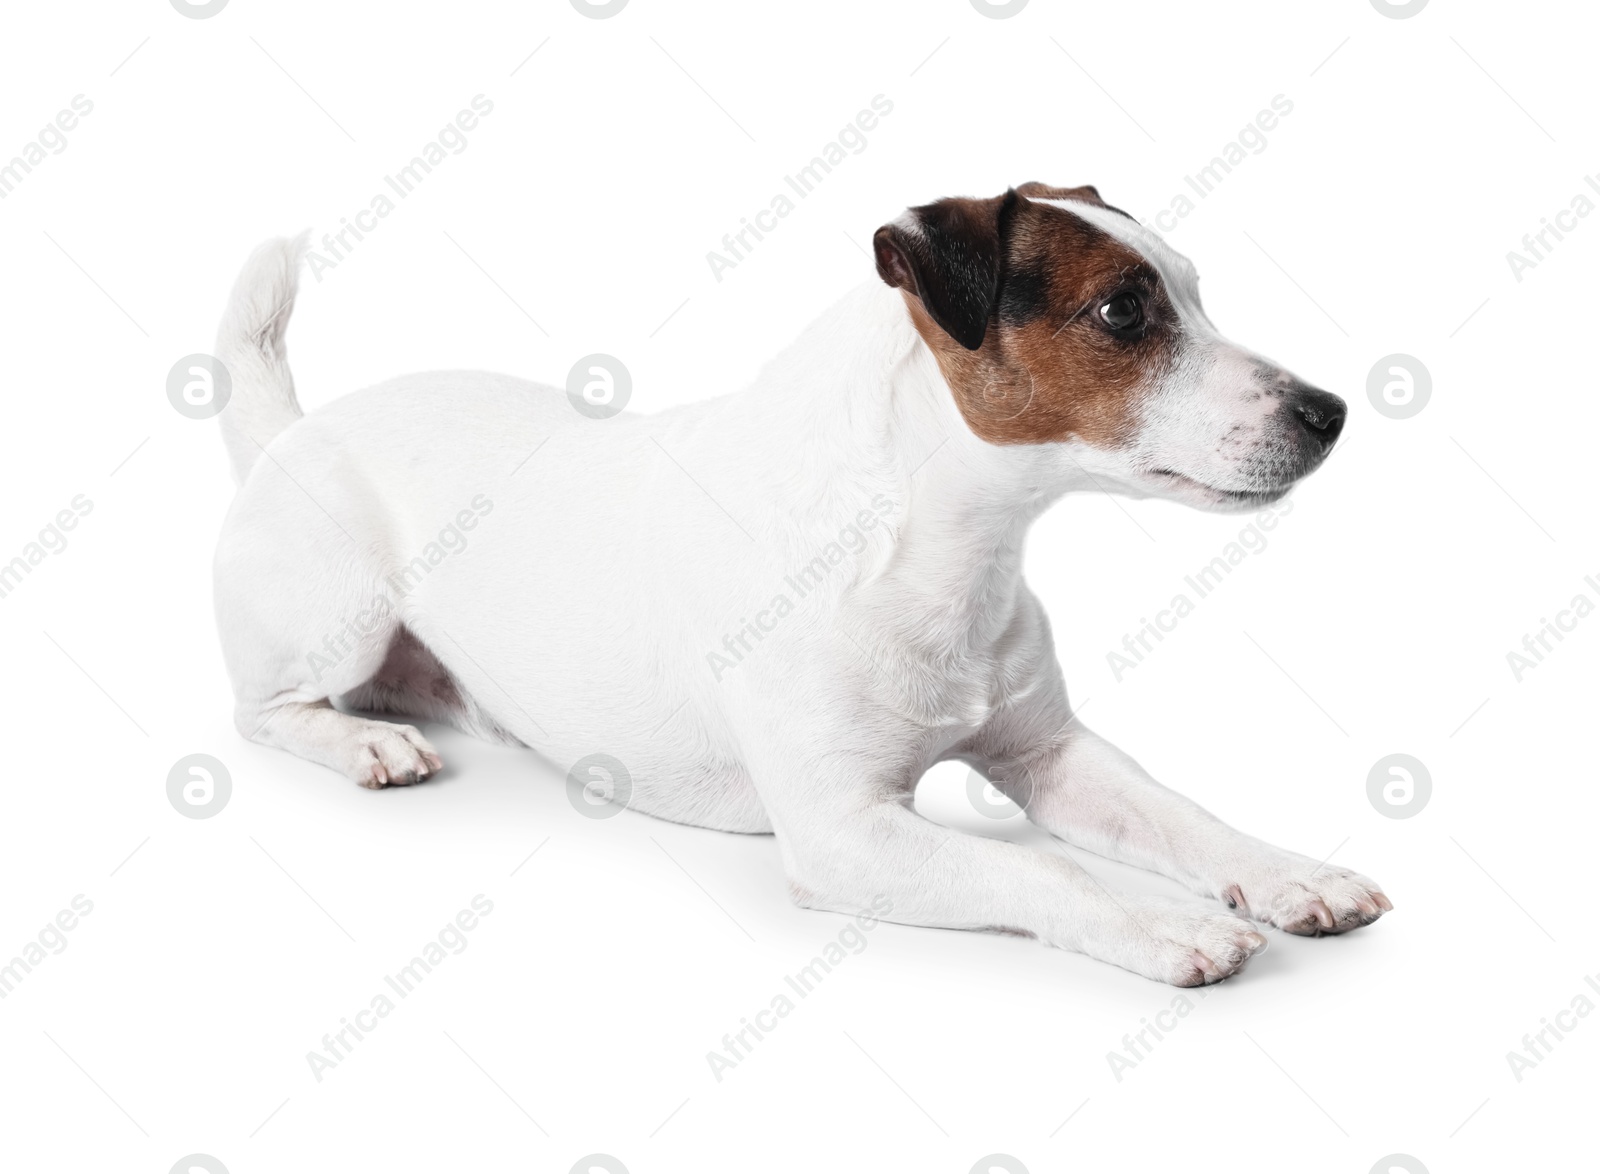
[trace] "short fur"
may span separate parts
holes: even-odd
[[[1063,492],[1108,488],[1233,511],[1277,498],[1324,459],[1343,421],[1344,404],[1220,337],[1202,311],[1190,265],[1091,189],[1027,185],[996,198],[944,200],[907,211],[873,240],[882,282],[860,288],[811,326],[742,393],[645,417],[585,418],[559,390],[491,374],[450,372],[402,377],[300,418],[283,346],[302,242],[276,241],[257,251],[236,286],[217,346],[235,381],[223,428],[240,486],[216,552],[216,608],[241,731],[375,786],[423,781],[442,764],[416,728],[344,711],[356,706],[445,720],[489,738],[526,744],[566,769],[598,751],[626,764],[633,808],[663,818],[733,831],[774,833],[794,899],[810,907],[879,913],[910,924],[1017,930],[1166,982],[1191,985],[1228,976],[1266,943],[1242,917],[1109,892],[1066,856],[944,830],[915,814],[911,794],[931,764],[955,757],[983,771],[1034,820],[1067,842],[1164,873],[1260,922],[1297,933],[1337,932],[1370,922],[1391,906],[1370,880],[1240,834],[1169,790],[1074,719],[1043,610],[1021,577],[1028,524]]]

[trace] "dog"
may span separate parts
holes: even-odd
[[[1336,934],[1373,922],[1393,905],[1370,879],[1241,834],[1150,777],[1135,761],[1075,720],[1043,610],[1021,575],[1027,528],[1059,496],[1078,489],[1165,498],[1212,511],[1252,511],[1280,498],[1325,460],[1345,421],[1345,403],[1219,335],[1201,307],[1193,265],[1095,190],[1028,183],[992,198],[948,198],[909,209],[873,236],[877,275],[810,326],[742,392],[657,413],[594,419],[562,390],[487,373],[443,372],[396,378],[301,417],[283,344],[305,240],[267,242],[251,257],[233,290],[216,346],[234,389],[220,423],[238,488],[216,550],[214,598],[239,731],[376,787],[421,783],[442,766],[418,728],[367,714],[434,720],[541,755],[627,793],[627,806],[666,820],[735,832],[774,834],[793,901],[804,907],[853,913],[872,905],[905,924],[1018,932],[1179,987],[1213,983],[1238,972],[1268,941],[1246,918],[1298,935]],[[1064,843],[1164,874],[1234,912],[1109,891],[1068,856],[941,828],[913,810],[913,788],[930,765],[961,759]]]

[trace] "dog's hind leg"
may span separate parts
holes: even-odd
[[[265,708],[241,707],[235,711],[239,730],[254,740],[277,747],[329,767],[370,788],[422,782],[443,767],[439,755],[415,727],[346,714],[334,709],[327,699],[309,701],[285,700]]]
[[[216,603],[224,656],[234,685],[236,726],[245,737],[330,767],[368,788],[420,782],[442,768],[438,754],[415,727],[342,712],[332,702],[355,693],[357,702],[379,691],[392,699],[395,691],[372,687],[373,680],[395,679],[389,652],[405,630],[382,580],[362,566],[364,553],[323,533],[297,528],[292,513],[286,521],[262,527],[257,518],[231,519],[219,548],[216,566]]]
[[[331,768],[369,788],[418,783],[440,770],[443,763],[435,750],[415,727],[341,712],[331,704],[334,697],[360,690],[381,671],[398,622],[390,621],[351,638],[348,652],[335,662],[327,653],[327,640],[314,644],[296,660],[284,655],[253,656],[236,675],[235,725],[249,739],[276,747]],[[343,648],[343,641],[336,638],[333,648]]]

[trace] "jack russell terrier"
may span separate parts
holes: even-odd
[[[874,234],[877,276],[815,322],[743,392],[646,416],[582,412],[563,390],[476,371],[396,378],[301,418],[283,344],[305,240],[268,242],[251,257],[232,294],[216,348],[234,390],[220,421],[238,487],[215,557],[215,605],[241,733],[378,787],[424,781],[442,762],[418,729],[361,714],[411,715],[528,748],[625,792],[628,806],[663,819],[742,833],[774,833],[793,900],[806,907],[855,913],[887,898],[898,923],[1020,932],[1181,987],[1223,980],[1267,944],[1242,916],[1108,890],[1068,856],[942,828],[914,811],[917,780],[940,760],[964,760],[1065,843],[1164,874],[1254,920],[1299,935],[1338,933],[1370,923],[1393,906],[1372,880],[1241,834],[1160,783],[1073,717],[1044,610],[1022,578],[1027,527],[1062,493],[1084,489],[1163,497],[1213,511],[1250,511],[1280,498],[1324,460],[1345,423],[1345,403],[1221,336],[1201,308],[1193,265],[1094,190],[1029,183],[995,198],[950,198],[910,209]]]

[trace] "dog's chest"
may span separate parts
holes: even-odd
[[[893,675],[875,674],[874,689],[878,701],[912,726],[932,754],[939,755],[976,734],[1010,703],[1015,686],[1014,665],[988,649],[943,655],[933,660],[907,658]]]
[[[1052,677],[1054,666],[1047,626],[1037,602],[1025,588],[1007,598],[986,600],[981,607],[918,607],[915,600],[874,600],[871,608],[841,626],[861,634],[853,646],[872,648],[875,663],[866,679],[874,701],[914,728],[919,740],[937,755],[973,736]],[[875,648],[865,642],[874,630],[880,639]]]

